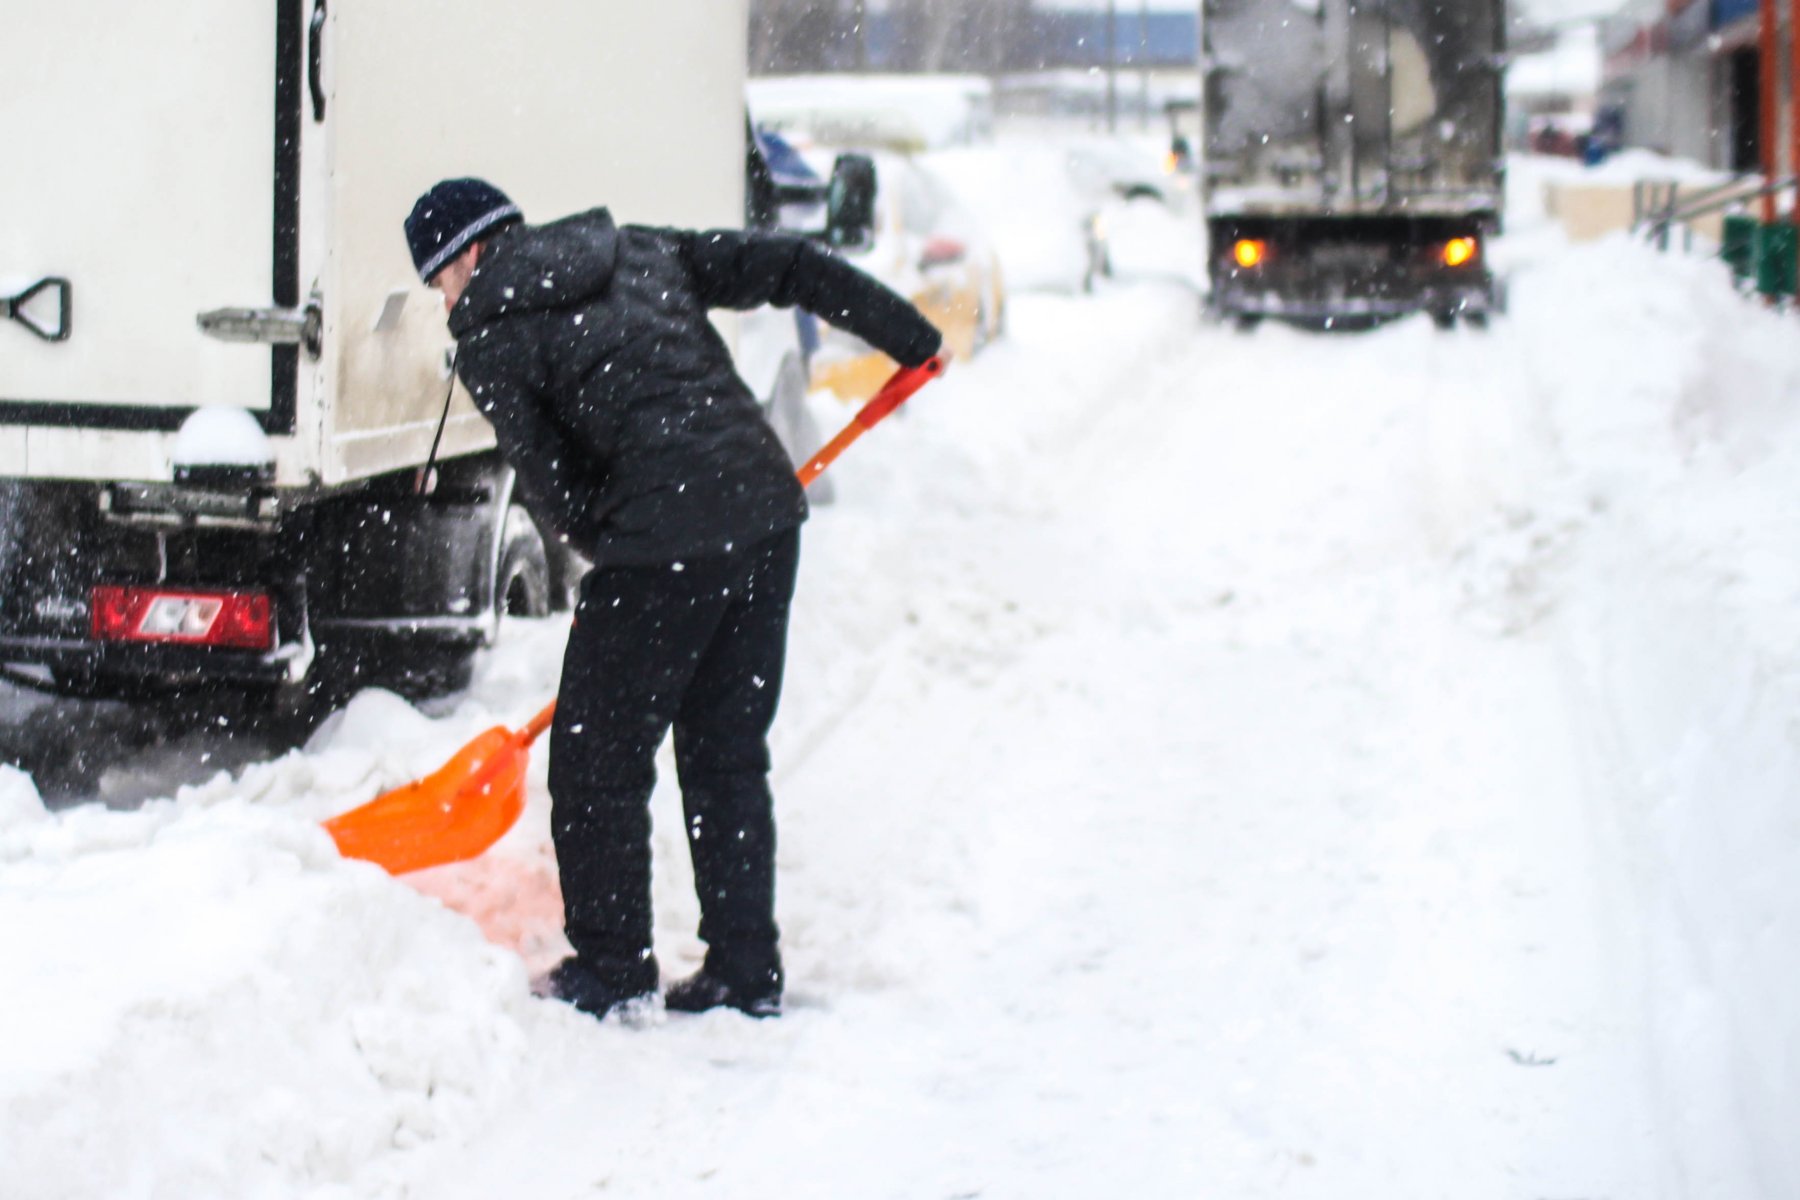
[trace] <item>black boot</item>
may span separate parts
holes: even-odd
[[[563,960],[532,988],[537,994],[562,1001],[598,1019],[625,1005],[654,997],[658,984],[658,968],[654,956],[624,964],[610,963],[591,965],[578,957],[572,956]]]
[[[779,963],[745,972],[719,970],[709,954],[707,964],[694,974],[669,986],[664,995],[665,1008],[671,1012],[696,1013],[727,1006],[755,1018],[779,1017],[782,1007],[783,975]]]

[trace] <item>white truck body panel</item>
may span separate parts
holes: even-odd
[[[418,194],[446,176],[482,175],[510,193],[534,223],[605,203],[621,221],[704,226],[742,224],[746,0],[660,0],[655,4],[595,4],[588,0],[337,0],[167,0],[155,5],[110,1],[38,8],[0,44],[0,121],[8,130],[0,179],[0,280],[27,283],[43,275],[67,275],[75,288],[72,338],[44,343],[10,322],[0,322],[0,477],[168,481],[173,432],[184,410],[208,404],[251,408],[272,426],[279,486],[332,485],[421,464],[428,454],[447,391],[449,338],[440,297],[416,280],[400,227]],[[320,354],[219,341],[196,327],[201,311],[300,304],[316,294],[323,319]],[[282,96],[300,108],[289,190],[298,230],[288,234],[292,299],[280,301]],[[441,455],[465,454],[492,446],[492,433],[459,389]],[[314,120],[305,21],[321,9],[323,119]],[[271,379],[293,372],[286,420]]]
[[[233,0],[166,0],[150,5],[117,1],[104,4],[39,5],[10,16],[0,46],[0,236],[0,278],[16,286],[53,274],[74,280],[76,338],[59,344],[39,341],[18,327],[0,323],[0,399],[55,403],[268,405],[269,360],[197,334],[194,314],[229,303],[267,304],[270,296],[275,8]],[[11,454],[2,465],[10,472],[20,465]]]

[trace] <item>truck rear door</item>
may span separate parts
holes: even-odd
[[[221,307],[298,306],[298,171],[308,11],[302,1],[192,0],[112,0],[103,4],[28,4],[8,17],[0,53],[0,294],[10,295],[47,276],[68,280],[71,304],[66,340],[44,340],[19,320],[0,321],[0,475],[84,476],[97,443],[117,452],[106,468],[114,477],[162,473],[160,441],[140,434],[176,428],[191,408],[218,403],[252,409],[272,433],[292,430],[298,349],[229,344],[201,333],[196,315]]]

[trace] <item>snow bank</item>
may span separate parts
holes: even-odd
[[[22,830],[25,826],[46,819],[48,815],[37,789],[30,777],[15,767],[0,764],[0,839],[17,836],[9,830]],[[0,840],[1,848],[6,841]]]
[[[342,1186],[373,1192],[367,1169],[392,1151],[475,1129],[525,1043],[518,1019],[524,996],[522,968],[461,921],[370,868],[344,864],[318,828],[240,805],[203,809],[164,803],[134,814],[76,810],[11,841],[0,878],[0,956],[9,982],[0,995],[0,1026],[12,1032],[0,1074],[0,1151],[11,1196],[290,1196]]]
[[[1642,941],[1656,984],[1646,998],[1656,1030],[1671,1151],[1694,1196],[1800,1195],[1800,1032],[1793,947],[1800,943],[1800,752],[1792,722],[1800,707],[1800,360],[1791,321],[1735,294],[1723,265],[1705,259],[1661,256],[1622,237],[1549,261],[1515,280],[1514,320],[1526,339],[1546,427],[1563,462],[1543,481],[1561,489],[1562,518],[1579,533],[1566,562],[1564,629],[1598,762],[1617,774],[1621,808],[1611,815],[1640,914],[1619,913],[1622,937]]]
[[[396,1151],[477,1129],[524,1053],[525,973],[517,958],[484,941],[473,926],[367,865],[346,863],[309,815],[243,796],[280,774],[296,785],[309,775],[296,757],[210,788],[126,814],[89,806],[50,816],[15,772],[0,778],[0,1024],[8,1032],[0,1062],[0,1154],[8,1197],[221,1197],[380,1194]],[[367,721],[378,699],[354,707],[352,715],[392,738],[394,720]]]

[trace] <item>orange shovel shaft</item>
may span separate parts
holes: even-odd
[[[528,747],[549,728],[553,720],[557,702],[553,699],[519,732],[521,748]]]

